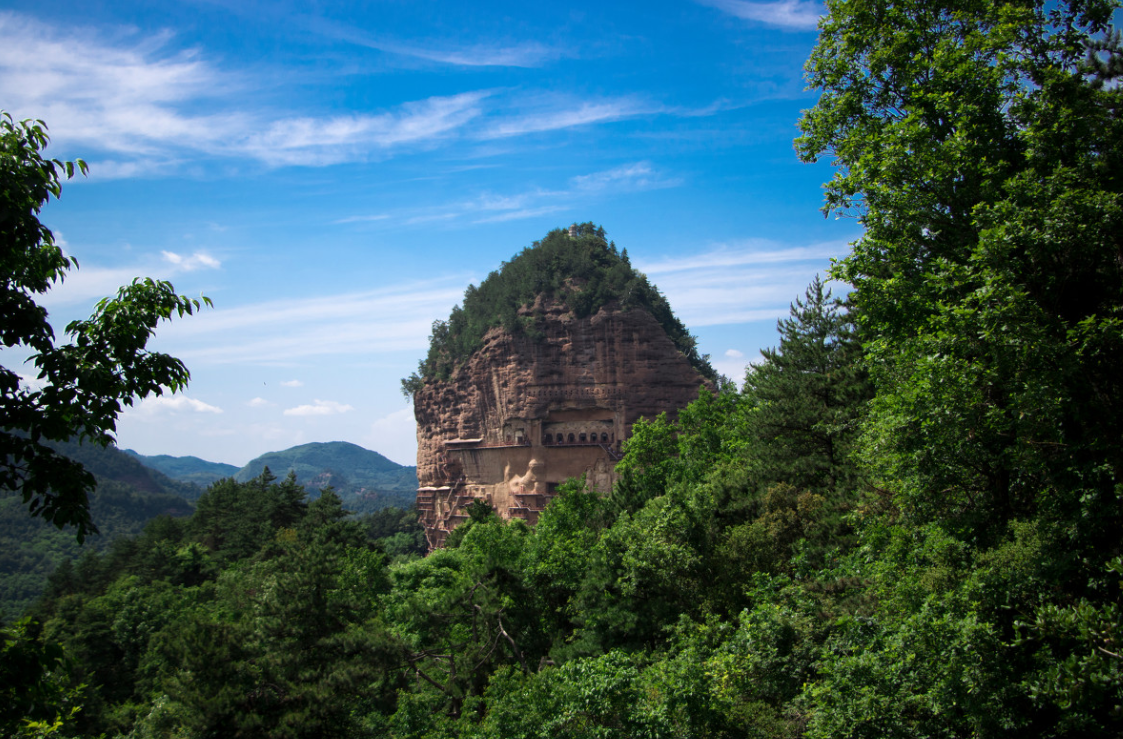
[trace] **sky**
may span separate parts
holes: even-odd
[[[860,234],[858,223],[820,212],[831,163],[801,164],[792,147],[800,114],[817,100],[802,76],[822,6],[806,0],[697,0],[596,3],[408,2],[317,3],[196,0],[168,3],[0,1],[0,110],[47,122],[51,157],[86,160],[90,175],[70,180],[41,216],[80,267],[42,298],[57,332],[138,275],[169,280],[182,295],[210,297],[215,307],[162,325],[149,347],[182,358],[193,376],[186,392],[141,400],[118,419],[118,445],[145,454],[190,455],[241,466],[262,453],[316,441],[351,441],[406,465],[416,462],[415,423],[399,384],[425,354],[432,321],[445,318],[467,288],[551,230],[577,222],[596,222],[665,295],[719,372],[739,381],[762,349],[777,344],[776,321]],[[2,363],[31,377],[35,370],[7,351]]]

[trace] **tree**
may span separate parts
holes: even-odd
[[[948,0],[937,3],[833,3],[807,68],[810,82],[824,90],[819,103],[803,117],[797,148],[806,161],[832,154],[840,169],[827,188],[827,210],[857,213],[866,231],[834,273],[855,286],[854,299],[878,393],[868,437],[882,477],[897,479],[907,512],[923,519],[941,519],[980,531],[999,521],[1034,514],[1044,506],[1102,522],[1099,535],[1117,530],[1116,474],[1123,472],[1123,447],[1113,441],[1123,434],[1123,240],[1123,87],[1100,84],[1117,64],[1089,65],[1088,53],[1119,57],[1106,32],[1114,0],[984,3]]]
[[[853,321],[840,299],[833,299],[816,275],[801,301],[798,297],[791,307],[790,317],[779,321],[780,347],[762,351],[764,361],[747,371],[744,392],[757,410],[750,417],[750,434],[758,443],[753,451],[767,483],[778,482],[817,492],[853,491],[856,467],[850,456],[871,390],[862,362],[861,350]]]
[[[1119,613],[1120,589],[1106,579],[1120,550],[1123,520],[1123,301],[1123,88],[1114,83],[1123,49],[1107,25],[1120,4],[1116,0],[876,2],[829,1],[818,44],[807,65],[809,82],[823,91],[816,106],[805,113],[796,147],[806,161],[830,154],[839,168],[827,188],[826,210],[857,215],[866,231],[833,274],[855,286],[852,299],[876,392],[860,444],[886,515],[867,515],[849,573],[869,580],[870,616],[846,622],[823,655],[824,682],[808,692],[816,712],[807,732],[812,737],[954,735],[1119,736],[1123,687],[1111,619]]]
[[[68,162],[44,158],[43,151],[49,141],[43,121],[14,122],[9,114],[0,112],[0,339],[5,347],[30,351],[39,377],[34,385],[24,384],[16,371],[0,366],[0,488],[19,491],[30,512],[60,526],[73,525],[79,541],[97,530],[90,516],[88,495],[95,485],[94,477],[78,463],[61,456],[45,445],[48,441],[88,440],[104,446],[113,441],[118,413],[137,399],[185,388],[190,376],[186,367],[177,358],[146,350],[146,343],[161,320],[192,313],[211,301],[204,297],[198,300],[177,295],[171,283],[139,278],[97,304],[91,319],[71,322],[66,329],[70,343],[57,343],[45,309],[35,301],[78,264],[65,254],[39,216],[44,204],[61,195],[61,178],[88,171],[84,161]]]

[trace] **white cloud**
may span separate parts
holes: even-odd
[[[16,372],[21,389],[35,392],[44,389],[48,383],[44,380],[34,376]]]
[[[487,127],[480,135],[487,140],[569,128],[597,123],[613,122],[627,118],[659,112],[658,108],[641,104],[635,100],[626,99],[582,102],[565,98],[550,97],[539,105],[547,110],[516,117]]]
[[[173,252],[166,251],[162,251],[163,256],[166,261],[184,271],[194,271],[203,268],[217,269],[221,266],[221,262],[207,254],[201,252],[197,252],[187,257],[181,255]]]
[[[723,355],[730,358],[739,358],[744,357],[744,353],[738,350],[734,349],[728,349]]]
[[[460,274],[424,282],[403,283],[377,290],[301,299],[271,301],[226,309],[220,307],[200,313],[188,321],[173,322],[161,328],[161,339],[175,344],[169,351],[193,367],[200,363],[227,364],[284,364],[310,357],[349,355],[378,356],[387,352],[406,350],[424,352],[433,320],[447,318],[450,308],[462,298],[465,287],[475,276]]]
[[[474,224],[495,223],[541,216],[572,209],[579,203],[594,196],[668,188],[681,184],[681,179],[668,176],[654,168],[650,162],[643,161],[623,165],[610,169],[570,178],[568,189],[552,190],[537,188],[520,193],[508,195],[485,193],[472,200],[445,205],[436,211],[413,216],[403,222],[407,224],[427,223],[439,220],[450,220],[480,214],[470,221]]]
[[[679,318],[691,328],[775,320],[788,315],[791,300],[804,293],[808,281],[816,272],[825,273],[830,258],[844,256],[850,247],[843,241],[800,247],[788,247],[762,240],[750,240],[731,245],[724,245],[705,253],[652,263],[639,263],[636,267],[650,276],[667,298]],[[836,288],[835,292],[841,293],[845,288]]]
[[[319,416],[334,415],[348,412],[354,410],[352,406],[339,403],[335,401],[327,401],[316,399],[312,405],[303,405],[284,410],[283,414],[287,416]]]
[[[472,221],[476,224],[495,223],[534,217],[556,212],[567,210],[570,206],[562,205],[551,205],[532,208],[524,208],[482,218]]]
[[[294,378],[293,380],[283,381],[279,384],[283,387],[296,388],[303,386],[303,382]]]
[[[780,0],[776,2],[751,2],[747,0],[697,0],[702,4],[714,7],[741,19],[755,21],[778,27],[801,30],[812,30],[816,28],[823,9],[820,3],[812,0]]]
[[[133,265],[119,267],[101,267],[82,259],[78,268],[72,269],[65,274],[65,279],[57,282],[38,300],[42,305],[52,310],[61,306],[73,306],[92,303],[107,296],[116,296],[121,287],[128,285],[135,279],[142,276],[160,280],[169,280],[183,273],[196,271],[203,268],[214,269],[221,267],[220,261],[200,251],[186,257],[169,251],[162,251],[163,260],[150,255],[141,255]]]
[[[181,394],[171,395],[150,396],[140,401],[130,409],[126,409],[123,413],[142,418],[151,418],[156,416],[184,412],[220,414],[224,411],[220,408]]]
[[[165,161],[154,163],[147,160],[135,161],[122,161],[110,159],[101,159],[96,157],[89,161],[89,179],[93,181],[104,181],[156,175],[160,169],[166,169],[172,162]],[[83,179],[74,179],[72,184],[81,184]]]
[[[49,121],[54,144],[65,147],[80,145],[118,154],[103,161],[90,155],[92,177],[109,179],[157,173],[180,160],[182,152],[250,157],[270,165],[329,165],[411,144],[434,141],[446,137],[481,114],[479,104],[490,92],[469,92],[405,103],[382,113],[323,117],[254,110],[246,95],[255,81],[217,69],[197,50],[172,51],[173,33],[141,38],[135,31],[119,29],[109,34],[88,28],[64,30],[13,12],[0,12],[0,97],[16,117],[32,116]],[[214,112],[198,113],[209,105]]]
[[[258,408],[270,406],[274,404],[267,400],[260,397],[256,397],[246,402],[246,406]]]
[[[130,283],[135,278],[142,274],[161,279],[169,275],[166,265],[162,275],[158,265],[112,268],[98,267],[83,261],[79,269],[72,269],[65,275],[65,279],[55,283],[50,290],[39,299],[40,304],[50,309],[62,306],[91,303],[104,297],[115,295],[121,287]]]
[[[603,171],[572,178],[571,182],[575,190],[587,193],[598,193],[605,190],[620,191],[632,191],[658,189],[675,186],[681,183],[680,179],[666,177],[656,172],[650,162],[643,161],[626,165]]]
[[[176,140],[195,146],[211,146],[226,139],[239,125],[238,115],[195,115],[178,112],[176,105],[201,96],[220,92],[231,84],[198,58],[194,50],[168,54],[165,49],[172,37],[169,33],[132,41],[130,47],[118,46],[99,40],[88,31],[67,33],[13,12],[0,13],[0,94],[6,101],[5,105],[18,114],[31,114],[49,121],[54,139],[71,142],[92,143],[107,150],[152,155]]]
[[[146,36],[132,28],[98,28],[51,25],[12,11],[0,13],[0,98],[15,115],[40,117],[50,122],[53,141],[64,152],[81,147],[91,162],[92,180],[152,176],[180,168],[201,157],[247,158],[272,166],[324,166],[391,156],[404,149],[433,146],[460,139],[493,140],[605,123],[651,114],[698,115],[633,98],[583,98],[555,93],[526,93],[521,90],[478,90],[399,103],[383,110],[329,116],[295,106],[289,109],[266,108],[253,94],[263,83],[249,74],[219,68],[201,49],[178,49],[176,35],[169,32]],[[488,44],[459,48],[414,46],[350,39],[394,53],[461,66],[532,66],[570,52],[536,43]]]
[[[333,221],[332,225],[341,225],[355,223],[372,222],[386,220],[392,217],[388,214],[374,214],[372,215],[359,215],[347,217]]]
[[[448,64],[469,66],[535,67],[560,56],[557,50],[535,42],[528,42],[505,47],[484,45],[458,49],[439,49],[402,46],[392,48],[384,47],[384,50]]]
[[[711,359],[711,364],[718,373],[732,380],[739,386],[743,385],[744,378],[748,370],[755,362],[760,360],[761,356],[757,353],[755,361],[751,361],[743,357],[721,359],[715,360]]]
[[[688,257],[645,263],[642,270],[648,274],[656,274],[704,268],[721,268],[825,260],[846,254],[849,250],[849,243],[833,241],[799,247],[787,247],[764,239],[750,239],[739,242],[719,245],[709,252]]]
[[[326,35],[361,46],[393,54],[450,65],[474,67],[535,67],[562,56],[565,49],[552,47],[536,42],[524,42],[508,45],[497,42],[479,44],[469,47],[449,45],[436,42],[407,44],[388,39],[376,37],[346,26],[317,19],[312,26]]]
[[[233,147],[272,165],[305,165],[320,166],[344,162],[363,156],[365,152],[422,142],[430,142],[450,134],[483,113],[479,102],[490,94],[486,92],[470,92],[446,97],[435,97],[403,104],[396,111],[375,115],[354,115],[325,118],[306,117],[282,119],[269,123],[262,132],[249,135]]]

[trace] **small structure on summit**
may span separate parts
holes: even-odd
[[[429,352],[414,375],[403,381],[403,391],[413,398],[418,437],[418,510],[431,548],[441,547],[450,530],[467,518],[465,507],[475,499],[486,501],[504,518],[522,518],[534,524],[562,481],[584,474],[588,487],[608,493],[615,479],[614,468],[633,423],[639,418],[675,412],[696,398],[701,385],[711,386],[716,374],[660,294],[592,223],[553,231],[506,263],[477,287],[470,286],[448,320],[435,322]]]

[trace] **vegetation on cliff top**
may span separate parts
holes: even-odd
[[[418,371],[402,381],[403,392],[408,398],[430,381],[448,379],[454,368],[482,346],[483,338],[490,328],[500,326],[512,333],[538,338],[542,336],[539,326],[543,316],[539,313],[519,315],[521,307],[534,305],[540,295],[561,300],[574,315],[581,318],[591,315],[607,304],[615,302],[623,309],[637,307],[646,310],[658,321],[677,348],[704,377],[717,380],[717,376],[707,357],[698,353],[695,339],[674,315],[667,300],[629,261],[626,249],[618,252],[614,243],[606,241],[604,229],[591,223],[577,225],[575,237],[565,229],[556,229],[503,264],[477,286],[471,285],[467,288],[462,306],[454,307],[448,320],[434,322],[427,357],[419,363]]]

